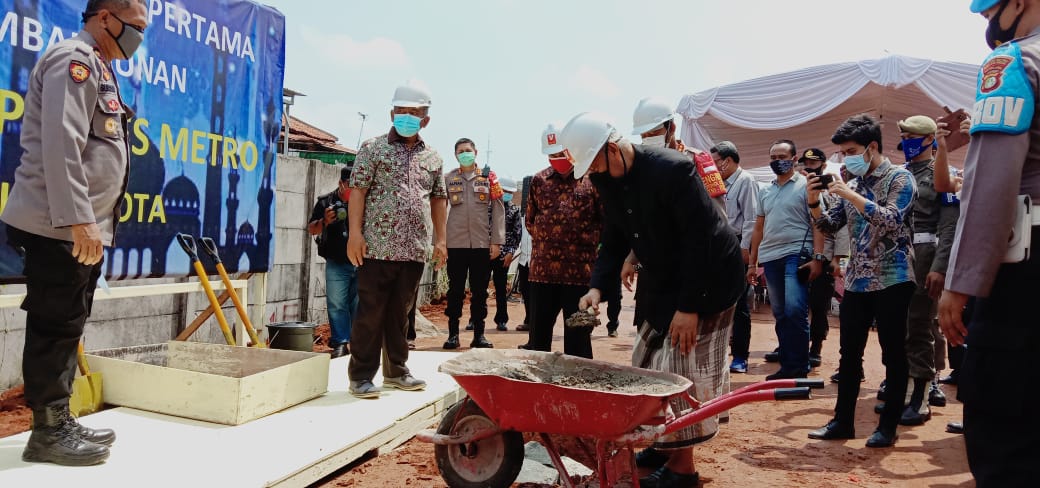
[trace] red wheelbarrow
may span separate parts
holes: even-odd
[[[416,438],[434,444],[437,464],[446,483],[452,488],[509,487],[517,478],[524,460],[523,432],[538,433],[566,488],[575,487],[549,434],[565,435],[595,441],[596,473],[602,487],[613,487],[622,479],[631,477],[631,486],[638,488],[633,448],[697,423],[745,403],[760,401],[810,399],[810,388],[823,388],[823,380],[779,380],[756,383],[702,403],[687,394],[692,382],[677,375],[553,353],[517,350],[472,350],[442,364],[438,370],[451,375],[470,396],[446,411],[438,429],[421,431]],[[669,400],[675,397],[684,399],[695,408],[679,418],[670,414]]]

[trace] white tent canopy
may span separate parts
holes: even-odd
[[[848,117],[867,112],[882,121],[884,153],[894,162],[904,162],[904,157],[896,148],[899,138],[898,121],[917,114],[939,117],[944,114],[943,107],[971,110],[974,100],[978,66],[961,63],[945,62],[898,56],[891,56],[881,59],[825,65],[726,85],[683,97],[676,111],[683,116],[682,140],[688,145],[706,150],[719,141],[730,140],[737,145],[744,169],[767,167],[769,146],[777,139],[793,139],[800,151],[814,146],[830,155],[838,150],[829,140],[837,127]],[[962,166],[965,148],[951,154],[951,164]]]

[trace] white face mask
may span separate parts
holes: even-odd
[[[652,147],[666,147],[666,139],[665,135],[659,135],[657,136],[647,137],[642,139],[642,145]]]

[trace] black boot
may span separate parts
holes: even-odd
[[[76,423],[70,414],[67,405],[51,406],[33,411],[33,429],[22,456],[24,462],[48,462],[68,466],[86,466],[98,464],[106,460],[110,453],[108,447],[85,439],[81,431],[83,427]],[[103,436],[109,436],[114,442],[114,434],[106,434],[102,432]]]
[[[931,418],[931,413],[928,405],[924,403],[925,393],[929,386],[930,381],[926,379],[913,378],[913,390],[909,404],[904,411],[899,422],[902,425],[921,425]]]

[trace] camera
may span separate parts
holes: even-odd
[[[829,186],[834,180],[834,176],[830,174],[826,174],[819,176],[819,183],[822,184],[822,190],[827,190]]]
[[[329,207],[336,215],[336,220],[343,221],[347,220],[348,214],[347,203],[343,202],[335,202]]]

